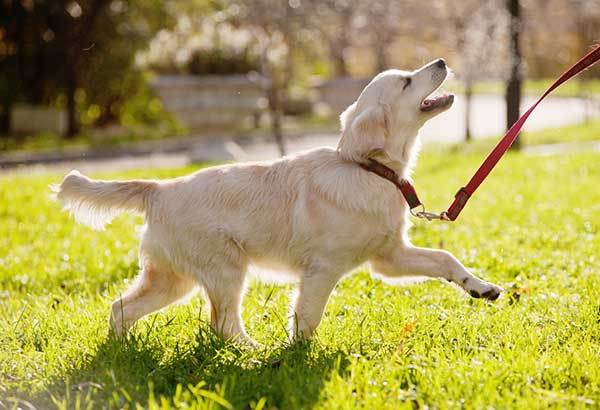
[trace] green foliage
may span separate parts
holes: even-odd
[[[105,123],[116,120],[121,120],[128,115],[126,105],[131,105],[131,99],[138,99],[142,94],[148,99],[147,77],[134,63],[136,52],[143,49],[158,30],[170,26],[173,22],[173,18],[170,14],[168,5],[158,0],[136,1],[121,2],[122,6],[116,10],[111,5],[99,19],[93,46],[88,52],[90,56],[86,58],[87,68],[82,74],[80,84],[87,94],[81,112],[92,106],[97,106],[100,110],[93,122]],[[151,107],[147,107],[150,112],[147,116],[135,117],[152,125],[156,116]]]
[[[252,71],[260,71],[260,50],[259,43],[260,39],[256,32],[232,20],[231,10],[222,8],[215,2],[209,11],[205,8],[188,10],[188,12],[179,16],[177,24],[170,30],[163,30],[149,42],[147,49],[138,55],[138,60],[142,66],[157,73],[166,74],[182,73],[196,75],[212,75],[245,74]]]
[[[162,101],[147,87],[145,86],[140,88],[137,92],[124,101],[119,111],[120,123],[127,129],[141,137],[145,134],[147,139],[154,139],[167,136],[171,137],[183,134],[185,130],[173,116],[165,110]]]
[[[134,60],[137,51],[146,47],[148,42],[160,28],[169,28],[173,21],[171,13],[173,6],[159,0],[122,0],[116,1],[96,0],[62,1],[9,2],[0,6],[8,18],[0,18],[0,29],[4,34],[0,39],[0,50],[14,50],[7,54],[0,53],[0,102],[4,109],[17,100],[32,104],[52,104],[65,107],[69,96],[75,96],[77,108],[75,115],[84,125],[93,123],[103,125],[119,119],[126,101],[147,86],[142,71],[135,67]],[[6,84],[17,84],[16,88],[7,88]]]
[[[120,103],[118,112],[121,128],[109,135],[104,135],[102,128],[86,128],[74,137],[67,139],[51,132],[44,132],[33,135],[7,136],[0,138],[0,151],[15,151],[19,150],[35,152],[65,150],[72,148],[100,149],[159,139],[180,137],[186,134],[186,130],[169,112],[165,111],[162,101],[147,87],[143,86],[134,94]],[[85,92],[80,92],[81,100],[79,107],[83,124],[91,124],[97,119],[102,109],[96,104],[87,104]]]
[[[249,333],[264,345],[259,351],[249,351],[221,341],[211,333],[198,296],[185,305],[173,306],[140,322],[128,340],[117,341],[106,338],[109,305],[136,275],[137,228],[142,218],[124,216],[99,233],[75,224],[49,197],[47,185],[60,181],[61,175],[22,176],[9,174],[0,177],[0,369],[0,403],[7,407],[27,407],[23,399],[41,408],[101,407],[106,408],[265,408],[376,409],[423,408],[596,408],[600,402],[600,276],[600,207],[598,154],[535,156],[511,153],[504,159],[454,224],[416,221],[411,235],[416,245],[446,248],[482,277],[504,286],[509,293],[493,304],[470,298],[450,285],[436,281],[403,287],[387,285],[360,272],[340,283],[330,301],[315,342],[291,347],[284,344],[288,287],[252,284],[244,303],[244,317]],[[424,201],[431,210],[442,209],[477,166],[485,153],[423,152],[414,178]],[[192,172],[191,168],[171,170],[143,170],[122,174],[117,177],[163,178]]]
[[[188,64],[188,70],[190,74],[200,75],[209,74],[218,74],[222,75],[235,74],[245,74],[254,71],[260,70],[258,57],[248,50],[232,55],[228,55],[219,50],[212,50],[210,51],[197,51],[193,53]]]

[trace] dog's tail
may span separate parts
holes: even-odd
[[[93,180],[75,170],[67,175],[60,185],[50,187],[56,193],[56,197],[62,204],[75,218],[77,222],[83,223],[100,230],[122,211],[133,211],[139,213],[145,213],[148,209],[153,194],[158,186],[158,182],[137,180],[127,181],[99,181]]]

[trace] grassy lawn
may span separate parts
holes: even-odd
[[[589,150],[589,145],[594,143],[600,141],[600,119],[595,119],[584,123],[569,125],[561,127],[532,131],[527,131],[521,132],[520,137],[522,141],[522,146],[526,148],[529,147],[547,144],[568,144],[572,149],[566,148],[571,151],[577,150],[582,151]],[[450,145],[441,144],[435,142],[424,145],[428,151],[432,151],[442,154],[448,151],[463,155],[468,154],[472,154],[479,155],[479,161],[483,160],[484,156],[500,141],[501,135],[487,138],[479,138],[466,143],[463,142]]]
[[[535,131],[527,132],[523,133],[523,144],[528,145],[548,144],[557,143],[578,143],[592,141],[600,141],[600,119],[595,119],[586,123],[576,124],[558,128]]]
[[[252,284],[245,302],[244,317],[249,333],[265,346],[259,351],[246,351],[220,341],[210,332],[201,298],[195,295],[188,304],[174,306],[140,321],[128,341],[107,340],[107,320],[110,304],[135,276],[138,217],[122,216],[101,233],[74,224],[48,196],[47,184],[59,181],[60,176],[0,176],[0,408],[84,408],[274,408],[364,409],[463,408],[597,408],[600,404],[600,188],[600,154],[579,154],[538,157],[512,153],[502,162],[455,223],[416,222],[411,234],[416,245],[447,248],[480,276],[504,286],[510,293],[493,304],[470,298],[448,284],[435,281],[402,287],[381,283],[362,271],[340,283],[331,299],[314,343],[292,346],[284,344],[288,287]],[[446,206],[459,185],[465,182],[484,155],[480,152],[425,152],[421,156],[415,179],[423,199],[433,211]],[[160,170],[149,169],[118,175],[149,177],[179,175],[192,169]]]
[[[551,94],[552,96],[569,97],[596,96],[600,95],[600,79],[587,79],[583,80],[576,78],[562,85]],[[548,89],[555,80],[555,78],[549,79],[526,79],[523,86],[523,92],[528,95],[538,96]],[[501,81],[481,81],[474,84],[473,91],[476,94],[485,94],[504,95],[506,85]],[[451,84],[450,88],[456,92],[464,93],[464,87],[462,83],[456,81]]]

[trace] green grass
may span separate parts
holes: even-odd
[[[64,137],[52,132],[42,132],[34,135],[12,136],[0,136],[0,153],[21,152],[41,153],[45,152],[66,151],[77,149],[102,149],[132,146],[145,142],[156,141],[168,138],[180,138],[186,135],[183,130],[162,125],[148,125],[122,130],[113,135],[96,135],[103,133],[88,129],[70,138]]]
[[[587,79],[583,80],[577,79],[572,79],[552,92],[551,96],[570,97],[595,96],[600,96],[600,79]],[[523,86],[523,92],[528,95],[538,96],[548,89],[555,79],[526,79]],[[478,81],[473,88],[473,93],[478,94],[488,94],[501,95],[505,93],[505,84],[501,81]],[[454,81],[448,86],[453,92],[464,92],[464,85],[458,81]]]
[[[168,139],[173,140],[190,138],[190,134],[181,126],[173,123],[166,124],[162,124],[132,127],[124,128],[113,135],[102,135],[102,130],[87,129],[71,138],[62,137],[52,132],[43,132],[33,135],[14,136],[0,135],[0,155],[18,152],[24,153],[65,152],[75,150],[99,150],[113,148],[121,148],[125,149],[137,146],[143,143],[152,142]],[[336,132],[339,127],[339,120],[336,115],[324,116],[309,114],[311,115],[286,116],[283,121],[282,128],[285,135],[294,135],[310,133],[329,132]],[[257,128],[249,127],[231,131],[231,136],[237,139],[244,139],[260,137],[271,138],[272,133],[271,126],[264,120],[262,125]]]
[[[447,248],[480,276],[505,286],[509,295],[492,304],[470,298],[448,284],[436,281],[402,287],[382,283],[361,272],[341,282],[332,296],[315,342],[294,346],[283,343],[288,287],[252,284],[245,301],[244,317],[249,333],[265,347],[258,351],[241,350],[216,338],[209,329],[201,298],[196,296],[187,304],[170,307],[139,322],[129,340],[107,340],[107,319],[110,304],[136,275],[137,228],[142,219],[123,215],[102,233],[74,224],[48,197],[47,184],[59,181],[58,175],[0,177],[0,408],[117,408],[316,408],[320,409],[507,408],[597,408],[600,404],[600,189],[600,154],[578,154],[537,157],[510,153],[479,191],[456,223],[416,222],[411,234],[417,245]],[[484,153],[422,153],[415,179],[421,195],[432,211],[442,209],[479,163]],[[161,177],[184,174],[192,169],[131,171],[119,177]]]
[[[568,144],[564,151],[584,151],[589,148],[589,143],[600,142],[600,120],[596,119],[584,123],[564,126],[563,127],[521,132],[519,137],[522,141],[522,147],[529,147],[547,144]],[[483,160],[484,155],[492,149],[500,140],[501,136],[496,136],[487,138],[479,138],[466,143],[462,142],[453,144],[449,146],[444,144],[434,143],[429,143],[424,146],[427,150],[442,153],[449,151],[459,154],[479,154]]]
[[[558,128],[534,131],[523,133],[523,143],[526,145],[533,145],[559,143],[579,143],[593,141],[600,141],[600,119],[596,119],[585,123],[577,124]]]

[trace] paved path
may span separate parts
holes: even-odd
[[[144,167],[175,167],[189,163],[188,152],[192,150],[203,151],[203,143],[191,140],[189,144],[177,142],[174,150],[172,146],[169,153],[161,148],[144,153],[143,150],[134,154],[112,155],[108,158],[77,160],[48,164],[36,165],[18,168],[20,173],[42,172],[51,171],[62,172],[76,167],[84,172],[120,170]],[[600,102],[591,103],[580,99],[548,97],[537,109],[528,120],[524,130],[533,130],[556,127],[581,122],[588,118],[600,118]],[[495,95],[473,95],[472,105],[471,130],[474,138],[482,138],[504,133],[505,111],[503,98]],[[458,95],[452,109],[431,120],[421,131],[421,138],[425,144],[432,144],[460,142],[464,136],[465,122],[465,99]],[[320,146],[336,147],[339,137],[337,131],[328,133],[316,133],[288,139],[286,144],[288,153],[292,153]],[[253,141],[240,144],[244,154],[234,153],[237,160],[266,160],[279,157],[276,147],[272,142]],[[523,110],[527,109],[536,99],[527,96],[523,102]],[[548,151],[557,149],[549,146]]]
[[[565,98],[549,97],[536,108],[524,127],[525,131],[537,130],[547,128],[552,128],[582,122],[589,118],[595,117],[600,118],[600,100],[588,101],[576,98]],[[506,118],[506,111],[503,98],[496,95],[479,95],[473,97],[472,102],[471,128],[474,138],[488,137],[503,134],[505,130]],[[422,138],[427,142],[443,140],[445,142],[460,142],[464,136],[465,124],[465,100],[463,96],[458,96],[452,109],[433,119],[422,129]],[[537,99],[533,97],[525,97],[522,103],[522,112],[526,111]]]

